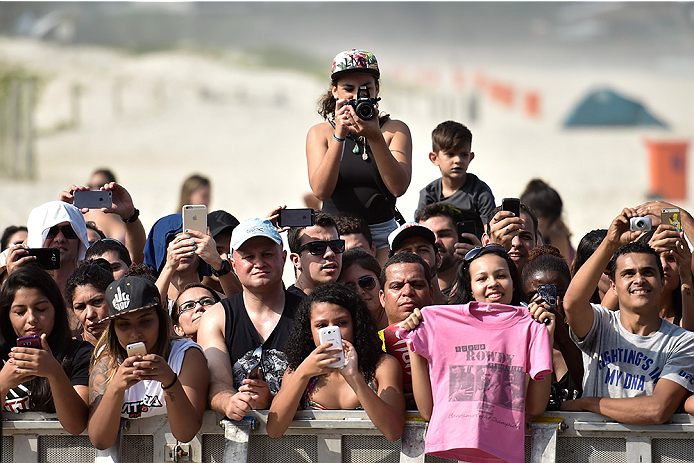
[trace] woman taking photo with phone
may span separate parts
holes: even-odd
[[[88,374],[92,346],[88,343],[72,339],[68,325],[67,310],[61,293],[53,278],[36,264],[28,262],[9,275],[0,293],[0,328],[4,341],[0,346],[0,355],[4,364],[0,373],[0,393],[5,411],[13,412],[32,411],[56,413],[61,424],[70,434],[79,435],[87,426]]]
[[[284,434],[299,408],[329,410],[362,408],[387,439],[394,441],[401,437],[404,429],[405,403],[402,387],[402,371],[397,360],[383,351],[371,317],[362,299],[353,291],[338,283],[328,283],[317,287],[311,294],[304,299],[296,314],[286,351],[289,365],[284,375],[281,388],[272,402],[268,415],[267,430],[269,436],[278,437]],[[337,347],[327,342],[321,342],[319,331],[326,327],[337,327],[343,344]],[[344,367],[334,367],[341,350],[344,354]]]
[[[147,278],[135,276],[127,276],[112,283],[106,291],[106,299],[108,303],[110,324],[105,334],[97,344],[90,379],[89,437],[93,445],[99,449],[109,448],[116,442],[121,418],[139,418],[167,414],[173,436],[181,442],[190,442],[200,428],[206,403],[209,378],[207,363],[200,347],[188,339],[170,339],[171,322],[166,311],[162,306],[160,294],[155,284]]]
[[[326,121],[312,127],[307,135],[306,150],[309,180],[313,192],[323,203],[323,211],[336,215],[340,213],[352,213],[362,217],[368,222],[377,250],[379,263],[383,264],[387,258],[388,250],[387,235],[398,227],[394,219],[396,197],[402,196],[410,185],[412,144],[410,132],[406,124],[378,111],[378,102],[380,72],[375,56],[368,51],[352,49],[338,54],[332,64],[330,89],[320,98],[318,112]]]

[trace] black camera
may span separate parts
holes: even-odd
[[[351,99],[346,103],[353,107],[359,118],[363,120],[371,120],[374,116],[376,112],[374,106],[381,98],[370,98],[368,90],[366,86],[360,86],[357,95],[357,99]]]

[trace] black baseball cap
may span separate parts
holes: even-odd
[[[111,283],[105,291],[105,296],[109,309],[109,316],[101,321],[109,320],[120,315],[144,309],[161,305],[161,299],[159,291],[154,282],[146,278],[135,276],[126,276]]]
[[[219,210],[208,213],[207,220],[211,236],[213,237],[227,230],[231,233],[235,227],[239,225],[240,222],[231,214],[223,210]]]

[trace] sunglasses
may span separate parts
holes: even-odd
[[[185,312],[192,310],[198,305],[201,307],[208,307],[214,305],[216,301],[211,297],[207,296],[195,301],[188,301],[184,303],[180,304],[178,312],[179,316]]]
[[[336,239],[338,240],[322,241],[315,241],[306,243],[298,248],[297,254],[300,254],[303,250],[307,249],[311,255],[318,256],[323,256],[329,246],[335,254],[342,254],[345,250],[345,241],[342,239]]]
[[[493,244],[489,244],[483,247],[476,247],[467,252],[464,258],[464,262],[468,263],[472,261],[481,255],[485,250],[502,252],[505,253],[508,251],[502,246]]]
[[[65,225],[61,227],[57,225],[50,227],[46,238],[50,239],[55,238],[60,231],[66,239],[77,239],[78,237],[71,225]]]
[[[357,280],[357,284],[363,289],[369,291],[374,289],[376,285],[376,278],[367,275],[362,277]],[[345,282],[345,284],[353,290],[356,290],[356,285],[352,282]]]

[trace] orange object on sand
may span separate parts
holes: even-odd
[[[650,194],[654,196],[659,196],[667,200],[684,200],[687,196],[687,155],[689,145],[689,141],[664,141],[646,140],[646,144],[649,151],[650,181]]]

